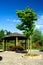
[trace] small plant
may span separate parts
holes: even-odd
[[[11,46],[9,50],[12,51],[21,51],[25,49],[21,46]]]
[[[10,51],[15,51],[15,46],[10,46],[10,50],[9,48]]]
[[[39,56],[39,54],[26,54],[23,56]]]

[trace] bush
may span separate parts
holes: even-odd
[[[26,54],[23,56],[39,56],[39,54],[34,54],[36,53],[32,54]]]
[[[35,42],[37,43],[33,43],[33,47],[40,47],[41,46],[41,42]]]
[[[14,51],[14,46],[10,46],[9,50],[12,51]]]
[[[10,46],[10,49],[8,50],[13,51],[21,51],[25,49],[21,46]]]

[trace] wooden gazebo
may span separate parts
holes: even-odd
[[[17,33],[12,33],[8,35],[7,35],[2,38],[3,40],[3,51],[7,50],[6,49],[6,41],[9,40],[15,40],[15,46],[19,45],[18,44],[18,40],[25,40],[25,50],[26,48],[26,40],[27,40],[25,36],[23,34]]]

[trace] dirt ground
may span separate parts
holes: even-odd
[[[41,56],[35,58],[31,57],[33,58],[29,57],[24,57],[24,54],[22,53],[17,53],[13,51],[12,53],[12,51],[8,51],[0,52],[0,65],[43,65],[43,52],[41,52],[37,50],[34,50],[31,52],[36,53],[37,53],[41,55]]]

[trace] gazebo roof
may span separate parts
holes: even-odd
[[[25,39],[27,38],[22,34],[15,32],[17,33],[12,33],[3,37],[3,39],[10,39],[8,40],[12,39],[16,39],[14,38],[18,37],[18,39],[22,39],[20,40]]]

